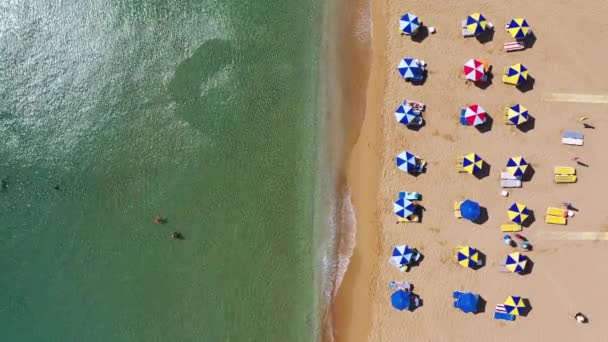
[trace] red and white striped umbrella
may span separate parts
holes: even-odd
[[[486,68],[483,62],[477,59],[469,59],[464,65],[464,74],[466,79],[471,80],[475,82],[482,81],[486,81]]]
[[[487,112],[481,106],[477,104],[473,104],[465,108],[464,118],[469,124],[474,126],[482,124],[486,122],[487,116]]]

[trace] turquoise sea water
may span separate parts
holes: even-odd
[[[0,176],[5,182],[0,194],[0,326],[3,341],[311,341],[316,327],[313,222],[320,117],[318,113],[318,78],[321,6],[311,0],[224,0],[174,1],[98,0],[82,1],[0,0]],[[171,231],[180,230],[186,238],[182,242],[168,239]],[[162,226],[152,221],[157,214],[169,220]]]

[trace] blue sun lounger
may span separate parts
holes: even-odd
[[[502,320],[513,321],[515,320],[515,316],[510,314],[498,312],[495,312],[494,314],[494,318],[497,320]]]

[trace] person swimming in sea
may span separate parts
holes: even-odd
[[[175,231],[171,234],[171,238],[174,239],[179,240],[183,240],[184,238],[183,234],[179,233],[181,232]]]

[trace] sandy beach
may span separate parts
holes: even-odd
[[[608,140],[602,131],[608,129],[607,104],[550,101],[554,93],[603,95],[608,93],[608,70],[604,66],[608,25],[599,13],[608,13],[608,3],[575,1],[497,2],[478,1],[430,3],[389,0],[385,2],[372,2],[372,57],[365,117],[349,161],[348,177],[358,221],[357,243],[351,263],[334,304],[334,337],[336,341],[446,341],[568,340],[593,341],[603,339],[608,312],[603,306],[608,294],[603,288],[608,275],[600,261],[608,257],[607,241],[585,239],[585,234],[575,235],[573,241],[558,233],[608,232],[608,221],[602,197],[606,182],[603,177],[608,161],[601,153]],[[498,266],[513,249],[501,243],[500,224],[508,222],[506,208],[515,201],[525,203],[534,213],[523,233],[533,243],[534,251],[527,253],[533,264],[532,272],[524,276],[498,272]],[[532,166],[531,179],[505,197],[500,195],[499,174],[510,156],[524,156]],[[419,191],[423,196],[422,204],[426,209],[421,223],[397,224],[391,207],[399,191]],[[532,48],[508,54],[502,50],[502,44],[513,40],[503,28],[509,19],[522,16],[528,20],[536,38]],[[413,312],[399,312],[391,307],[388,284],[391,280],[412,282],[424,305]],[[495,26],[494,38],[483,45],[474,38],[461,38],[459,24],[469,13],[481,11]],[[425,125],[417,132],[395,122],[394,110],[405,99],[426,102]],[[513,322],[496,321],[492,316],[494,306],[510,295],[519,295],[530,300],[530,314]],[[489,61],[495,73],[491,83],[485,90],[464,82],[461,65],[471,57]],[[434,26],[438,32],[418,43],[398,33],[398,18],[406,12],[415,13],[428,26]],[[405,244],[418,248],[424,256],[422,264],[402,274],[387,263],[393,246]],[[396,70],[399,60],[407,56],[427,61],[429,72],[426,82],[421,87],[404,82]],[[480,103],[493,119],[491,129],[485,132],[458,124],[458,109],[473,103]],[[489,211],[487,220],[479,225],[453,217],[453,201],[467,198],[476,200]],[[486,255],[487,265],[476,272],[452,263],[453,249],[461,244],[474,246]],[[491,166],[489,175],[481,179],[455,171],[455,157],[475,151]],[[520,62],[526,66],[534,80],[532,89],[523,92],[500,81],[503,67]],[[484,311],[476,315],[463,313],[453,308],[451,295],[454,290],[469,290],[480,294],[486,303]],[[504,106],[522,103],[534,118],[534,127],[526,132],[503,123],[502,114]],[[395,168],[395,155],[407,149],[428,161],[427,172],[416,178]],[[544,223],[544,212],[548,206],[558,206],[566,200],[579,210],[566,226],[552,226]],[[552,177],[554,166],[576,166],[579,180],[576,184],[554,184]],[[579,147],[562,145],[559,138],[565,129],[585,132],[585,146]],[[589,316],[591,324],[577,325],[572,316],[579,310]],[[596,129],[583,129],[577,119],[585,115]],[[580,156],[589,167],[577,166],[571,159]]]

